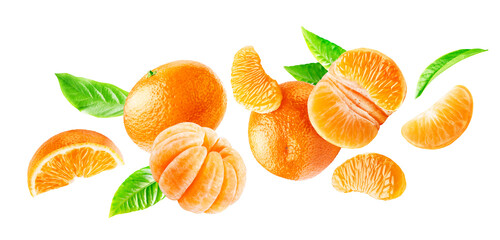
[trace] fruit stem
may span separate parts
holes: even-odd
[[[157,72],[157,71],[150,70],[148,73],[147,78],[148,78],[155,75]]]

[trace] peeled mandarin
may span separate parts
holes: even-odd
[[[224,138],[219,138],[212,129],[200,126],[194,123],[187,122],[177,124],[162,131],[154,141],[150,161],[150,166],[153,177],[158,183],[161,190],[167,198],[178,201],[179,205],[186,210],[196,213],[216,213],[222,211],[239,199],[246,183],[246,169],[241,157]]]

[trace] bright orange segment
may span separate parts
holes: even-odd
[[[237,185],[237,178],[236,173],[230,162],[224,161],[224,177],[220,192],[216,199],[213,203],[211,207],[205,212],[210,213],[216,213],[221,211],[228,207],[231,203],[236,193]]]
[[[406,123],[402,128],[402,135],[408,142],[417,147],[427,149],[438,149],[448,146],[461,136],[467,128],[471,120],[473,111],[473,99],[471,94],[466,87],[459,85],[456,86],[430,108]]]
[[[330,70],[343,79],[357,83],[362,89],[366,90],[369,96],[373,101],[377,105],[388,111],[393,111],[397,110],[404,100],[406,93],[406,83],[400,70],[394,61],[380,52],[372,49],[361,48],[345,52],[337,59]]]
[[[28,186],[32,196],[65,186],[71,183],[75,177],[91,177],[101,172],[115,168],[118,165],[122,165],[123,161],[120,153],[116,146],[106,137],[96,132],[85,130],[71,130],[59,134],[49,139],[37,150],[30,163],[28,171]]]
[[[235,100],[249,110],[260,113],[267,113],[276,110],[280,105],[282,99],[282,95],[279,87],[277,81],[266,74],[261,64],[261,61],[259,56],[252,46],[248,46],[241,49],[236,53],[232,67],[231,80],[232,87]]]
[[[203,127],[193,123],[186,122],[178,124],[166,129],[155,139],[150,160],[150,166],[153,177],[159,184],[161,190],[169,199],[177,200],[181,207],[189,211],[197,213],[215,213],[220,212],[239,199],[246,181],[246,168],[240,156],[225,139],[219,138],[212,129]]]
[[[221,191],[224,178],[224,166],[223,161],[219,153],[215,152],[210,152],[204,162],[204,163],[197,176],[186,191],[178,201],[181,207],[189,211],[197,213],[201,213],[206,211],[210,208],[217,198]]]
[[[335,169],[332,179],[332,184],[337,191],[348,193],[352,191],[364,193],[369,195],[374,198],[381,200],[390,200],[399,197],[404,191],[406,187],[406,182],[404,174],[400,167],[395,162],[383,155],[375,153],[369,153],[367,154],[360,154],[348,160]]]
[[[333,63],[328,72],[312,91],[308,101],[308,112],[311,122],[318,134],[331,143],[340,147],[351,148],[360,148],[371,142],[377,134],[380,127],[390,115],[394,111],[402,104],[406,94],[406,84],[401,72],[395,63],[388,57],[377,51],[369,49],[356,49],[344,53]]]
[[[257,161],[267,170],[276,175],[287,179],[296,180],[302,180],[314,177],[321,172],[333,161],[340,150],[340,148],[324,140],[314,129],[309,120],[307,109],[307,101],[313,85],[304,82],[295,81],[284,83],[280,85],[283,95],[283,99],[279,109],[270,113],[264,114],[252,112],[250,116],[248,132],[250,146],[253,154]]]

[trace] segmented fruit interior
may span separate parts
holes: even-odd
[[[397,164],[390,159],[380,154],[370,153],[372,154],[362,154],[348,160],[338,167],[333,174],[332,183],[337,190],[343,192],[349,192],[353,191],[365,193],[377,199],[387,200],[396,198],[402,194],[406,187],[406,183],[404,174]]]
[[[267,75],[262,67],[260,57],[251,46],[240,49],[235,56],[232,68],[231,81],[234,96],[237,102],[243,105],[250,110],[261,113],[266,113],[277,109],[281,102],[282,97],[280,89],[276,80]]]
[[[369,49],[356,49],[344,53],[337,59],[330,69],[330,72],[342,77],[347,80],[357,83],[361,88],[366,90],[373,101],[379,106],[389,111],[394,111],[400,106],[404,99],[406,94],[406,83],[400,70],[393,60],[381,53],[377,51]]]
[[[153,177],[159,184],[162,191],[169,199],[177,200],[184,209],[198,213],[204,212],[211,213],[220,212],[238,199],[242,192],[245,184],[245,167],[240,156],[225,139],[217,137],[214,131],[208,128],[204,128],[192,123],[183,123],[172,126],[164,131],[156,138],[150,160],[150,164]]]
[[[473,101],[472,96],[466,87],[460,85],[456,86],[430,108],[406,123],[402,128],[402,135],[412,144],[418,147],[428,149],[437,149],[447,146],[452,143],[461,136],[468,126],[472,117],[473,107]]]
[[[406,84],[400,70],[392,60],[381,53],[368,49],[357,49],[345,52],[333,63],[329,70],[318,83],[311,94],[308,103],[308,111],[311,122],[316,130],[323,138],[331,143],[344,148],[360,148],[371,142],[376,136],[380,127],[386,120],[390,114],[400,106],[406,94]]]
[[[308,111],[311,122],[320,136],[331,143],[343,148],[359,148],[369,143],[376,135],[380,126],[388,117],[389,113],[379,107],[371,101],[364,90],[356,86],[356,83],[346,81],[335,75],[327,73],[314,89],[308,102]]]
[[[36,175],[35,182],[35,188],[36,194],[38,194],[57,188],[68,185],[76,177],[91,177],[101,172],[115,168],[118,164],[109,152],[102,150],[97,150],[94,148],[86,145],[74,146],[71,145],[61,150],[61,153],[55,155],[42,166],[40,172]]]

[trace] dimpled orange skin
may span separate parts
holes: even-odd
[[[222,120],[226,110],[227,101],[226,94],[219,78],[210,68],[198,62],[185,60],[171,62],[150,71],[154,74],[147,74],[139,80],[128,95],[124,108],[124,124],[129,137],[140,147],[149,152],[156,137],[163,130],[178,123],[185,122],[192,122],[215,130]]]
[[[166,197],[172,200],[177,200],[183,209],[196,213],[219,213],[238,200],[242,193],[246,180],[246,168],[241,157],[224,138],[219,138],[213,130],[193,123],[186,122],[175,125],[163,131],[155,140],[150,159],[150,166],[153,177]]]
[[[76,129],[59,133],[46,141],[37,149],[29,164],[28,171],[28,186],[32,195],[36,195],[51,189],[45,189],[41,191],[34,192],[35,186],[32,185],[37,181],[31,181],[34,176],[33,175],[46,156],[58,150],[63,148],[81,144],[90,144],[97,145],[109,148],[113,152],[117,154],[120,159],[119,160],[123,165],[123,158],[120,151],[110,139],[99,133],[94,131],[82,129]],[[71,172],[65,175],[72,175],[76,173],[69,171]],[[89,166],[80,166],[84,169]],[[86,173],[84,177],[88,177]],[[78,172],[78,169],[74,170]],[[106,168],[101,170],[107,170]],[[66,183],[61,183],[61,185]]]
[[[302,180],[314,177],[326,168],[334,159],[339,152],[340,148],[327,142],[316,133],[309,120],[307,109],[307,102],[309,95],[313,88],[313,85],[303,82],[296,81],[292,82],[287,82],[280,85],[283,97],[280,107],[271,113],[263,114],[252,112],[250,118],[248,131],[250,147],[255,158],[262,166],[270,172],[276,175],[287,179],[296,180]]]
[[[368,153],[366,154],[360,154],[348,160],[335,169],[332,179],[332,184],[337,191],[347,193],[352,191],[364,193],[376,199],[383,200],[390,200],[398,197],[406,190],[406,182],[404,173],[398,165],[389,158],[383,155],[375,153]]]

